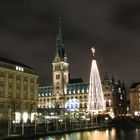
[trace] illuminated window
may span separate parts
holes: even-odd
[[[71,94],[71,91],[69,91],[69,94]]]
[[[77,92],[80,93],[80,92],[79,88]]]
[[[16,69],[18,71],[24,71],[24,68],[19,66],[16,66],[15,70]]]
[[[121,88],[120,89],[119,87],[118,92],[121,93]]]

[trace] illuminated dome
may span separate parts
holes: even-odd
[[[72,98],[74,99],[70,99],[66,102],[65,107],[67,110],[78,110],[79,108],[79,104],[80,104],[78,99]]]

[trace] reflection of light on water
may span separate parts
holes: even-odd
[[[79,131],[77,135],[77,140],[80,140],[81,138],[81,133]]]
[[[111,131],[111,136],[114,137],[116,133],[116,131],[114,127]]]
[[[105,133],[101,131],[97,131],[94,133],[93,131],[91,137],[88,139],[93,140],[91,139],[96,140],[107,140],[106,137],[106,133]]]
[[[41,140],[45,140],[42,138],[38,139]]]
[[[46,139],[43,139],[41,138],[37,140],[57,140],[55,139],[60,140],[115,140],[115,136],[114,138],[116,132],[115,129],[111,129],[111,131],[107,129],[105,130],[95,130],[91,131],[77,132],[69,134],[67,134],[60,136],[46,137]]]
[[[109,130],[106,130],[106,137],[108,140],[109,134]]]
[[[92,140],[115,140],[115,133],[116,133],[115,129],[111,129],[111,131],[107,129],[105,130],[95,130],[87,133],[87,138],[85,139]]]
[[[68,134],[57,135],[44,137],[35,140],[139,140],[140,136],[140,129],[125,129],[125,130],[118,128],[110,128],[112,129],[108,129],[96,130],[90,131],[76,132]]]
[[[135,134],[136,140],[138,139],[139,140],[140,136],[140,129],[138,127],[137,129],[136,127],[135,132],[136,136]]]

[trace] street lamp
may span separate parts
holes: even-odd
[[[27,123],[28,118],[28,114],[29,113],[25,112],[22,114],[22,135],[24,135],[24,124]]]
[[[8,114],[8,137],[10,135],[11,127],[11,106],[10,106]]]
[[[68,114],[69,113],[65,112],[65,132],[66,130],[66,119]]]

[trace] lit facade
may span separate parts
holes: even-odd
[[[77,80],[76,78],[73,82],[68,84],[67,91],[64,97],[65,101],[65,106],[63,107],[69,110],[70,107],[73,111],[76,107],[75,108],[76,104],[74,102],[73,105],[69,106],[68,108],[67,104],[70,101],[68,100],[77,99],[79,102],[79,108],[77,108],[78,110],[81,109],[86,109],[87,107],[88,96],[89,84],[78,79],[79,81],[77,84]],[[51,86],[45,86],[43,87],[39,87],[39,97],[38,108],[54,108],[55,100],[54,96],[52,96],[53,91],[53,87]]]
[[[116,82],[113,77],[111,80],[110,80],[108,76],[106,75],[102,83],[103,90],[104,94],[104,96],[106,103],[106,110],[109,111],[113,110],[112,111],[114,112],[115,116],[120,116],[125,115],[130,112],[128,97],[127,99],[127,94],[124,83],[120,83],[122,82],[119,80]],[[110,106],[112,106],[111,110],[110,110]]]
[[[42,109],[61,108],[69,110],[69,109],[74,110],[81,110],[87,111],[87,106],[89,99],[88,100],[89,90],[89,83],[84,81],[80,79],[69,80],[69,64],[67,61],[66,53],[64,47],[64,43],[61,26],[61,22],[59,20],[59,29],[56,38],[56,52],[54,60],[52,64],[52,69],[53,81],[52,86],[45,86],[39,87],[39,96],[38,109]],[[106,105],[103,108],[106,106],[106,111],[109,112],[115,112],[116,115],[123,114],[125,113],[126,106],[122,103],[124,102],[125,104],[126,98],[126,93],[122,85],[117,82],[114,81],[114,79],[110,80],[106,74],[105,78],[100,86],[101,87],[102,85],[104,100]],[[91,50],[94,52],[95,54],[95,50]]]
[[[129,92],[130,102],[130,108],[131,112],[133,115],[140,116],[140,83],[133,83],[131,87],[130,88]]]
[[[8,117],[11,117],[12,120],[15,120],[16,117],[18,121],[19,120],[21,119],[23,114],[28,113],[28,117],[30,117],[31,113],[34,112],[38,101],[38,76],[37,76],[32,68],[25,65],[21,63],[7,59],[3,58],[0,58],[0,119],[8,119]]]
[[[77,110],[87,110],[88,99],[89,89],[89,83],[87,82],[85,82],[81,79],[72,79],[68,85],[67,89],[67,93],[65,95],[65,103],[66,105],[68,101],[72,99],[78,99],[79,101],[79,109]],[[38,108],[46,109],[49,108],[54,108],[54,106],[55,98],[52,96],[53,86],[41,86],[43,87],[39,87],[39,97]],[[104,80],[102,84],[104,96],[104,98],[106,105],[106,112],[113,111],[113,93],[113,89],[111,80],[108,80],[110,82],[106,82],[107,80]],[[64,107],[67,109],[67,106]]]
[[[129,106],[127,98],[126,91],[122,90],[122,86],[119,85],[118,82],[114,82],[113,78],[111,81],[106,75],[102,83],[102,85],[106,107],[106,112],[114,112],[114,113],[116,116],[121,115],[126,115],[128,111],[127,112],[127,108],[129,111]],[[72,78],[72,82],[72,84],[70,79],[70,82],[67,88],[67,94],[65,94],[65,103],[66,105],[68,101],[72,99],[78,99],[79,101],[79,109],[76,110],[82,111],[86,111],[87,109],[88,100],[89,88],[89,83],[78,79],[73,80]],[[55,100],[54,96],[52,96],[53,86],[41,86],[43,87],[39,87],[39,97],[38,108],[45,109],[47,109],[54,108],[54,104]],[[67,106],[64,107],[67,109]],[[71,110],[73,110],[74,106]]]
[[[69,80],[68,82],[69,78],[69,72],[68,67],[69,65],[67,61],[66,53],[64,47],[64,42],[63,35],[61,27],[61,19],[59,19],[59,23],[58,32],[56,38],[56,52],[54,60],[52,64],[53,70],[53,90],[52,95],[54,100],[53,105],[56,108],[64,108],[65,106],[65,96],[67,93],[67,87]]]

